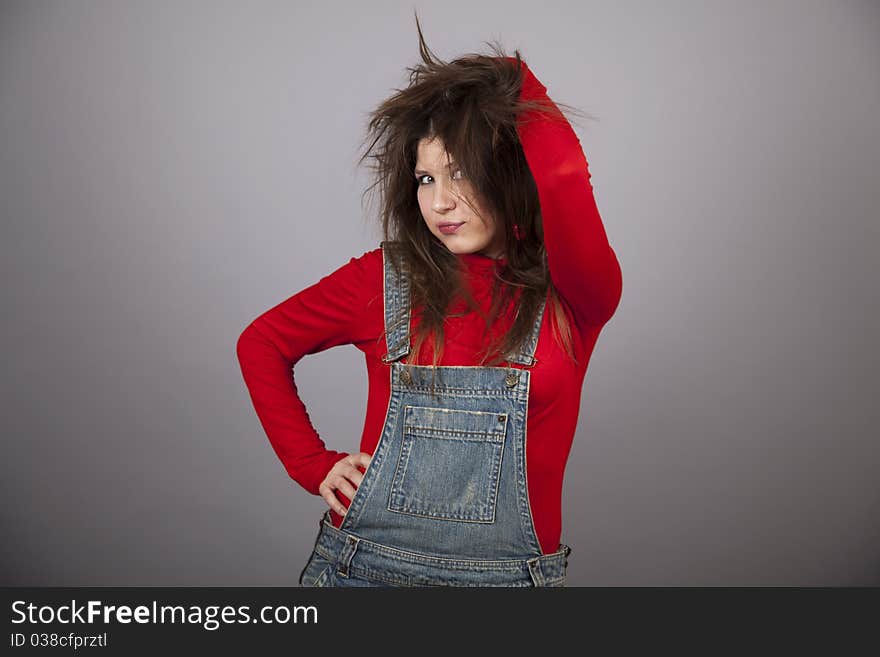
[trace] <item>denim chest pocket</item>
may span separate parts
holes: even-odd
[[[404,409],[401,449],[391,486],[387,509],[394,512],[451,521],[490,523],[494,522],[508,414],[501,412],[476,411],[406,405]]]

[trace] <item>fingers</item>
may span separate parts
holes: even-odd
[[[371,461],[371,455],[362,452],[352,456],[355,467],[352,472],[347,477],[354,482],[357,487],[359,487],[363,479],[364,475],[357,469],[357,465],[366,469]]]
[[[372,457],[368,454],[362,452],[357,454],[350,455],[342,459],[335,464],[319,487],[319,492],[330,508],[338,514],[344,516],[347,510],[337,497],[335,491],[337,490],[344,494],[349,500],[353,499],[356,493],[356,488],[360,486],[364,475],[358,470],[357,466],[368,467]]]
[[[349,475],[349,479],[353,482],[356,488],[359,488],[362,482],[364,475],[360,471],[355,468],[353,472]]]
[[[343,477],[339,477],[337,481],[336,489],[343,493],[350,501],[354,496],[356,491],[355,488],[349,480]]]
[[[330,508],[332,510],[343,517],[347,511],[335,495],[334,490],[329,488],[323,488],[321,494],[321,495]]]

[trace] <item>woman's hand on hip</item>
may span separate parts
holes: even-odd
[[[369,454],[361,452],[346,456],[335,463],[319,486],[319,492],[333,511],[340,515],[345,515],[347,510],[339,500],[334,491],[338,490],[350,500],[353,498],[364,476],[357,467],[362,466],[365,470],[372,458]]]

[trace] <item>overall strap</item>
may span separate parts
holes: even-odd
[[[533,366],[537,361],[535,355],[544,313],[546,307],[547,297],[545,296],[540,305],[533,325],[530,333],[520,347],[520,352],[509,354],[508,358],[510,362],[514,362],[529,367]]]
[[[404,271],[404,264],[402,258],[394,258],[393,250],[388,248],[386,240],[380,243],[383,252],[384,274],[383,283],[384,317],[388,353],[382,357],[383,362],[388,363],[399,359],[407,355],[410,350],[410,329],[411,317],[409,280]]]

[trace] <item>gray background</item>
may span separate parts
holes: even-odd
[[[295,585],[326,505],[290,480],[259,426],[237,366],[235,341],[252,318],[379,243],[373,208],[360,204],[368,173],[354,166],[368,111],[406,81],[405,66],[418,62],[413,6],[418,9],[429,45],[444,58],[481,50],[490,37],[519,49],[554,97],[598,118],[576,120],[601,213],[624,272],[623,301],[600,337],[587,375],[580,420],[565,479],[563,540],[572,546],[570,585],[880,585],[880,451],[877,444],[878,222],[880,195],[880,6],[870,1],[674,2],[446,2],[204,3],[174,2],[3,2],[0,12],[0,194],[2,202],[3,334],[2,585]],[[331,448],[357,452],[368,386],[361,353],[347,345],[306,358],[296,368],[297,382],[315,425]]]

